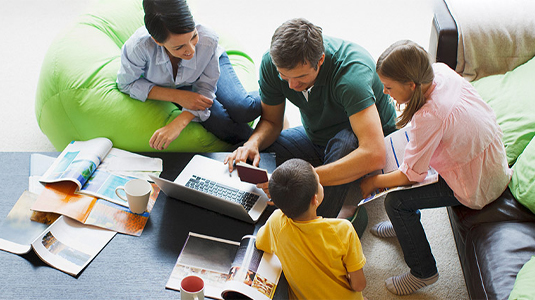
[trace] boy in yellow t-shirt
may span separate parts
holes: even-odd
[[[318,217],[315,210],[323,202],[323,188],[319,181],[319,176],[308,162],[300,159],[291,159],[279,166],[273,173],[269,181],[269,192],[274,203],[279,209],[274,212],[257,234],[256,247],[268,253],[275,253],[281,261],[282,267],[290,287],[289,292],[290,299],[363,299],[361,291],[366,287],[366,280],[362,269],[365,264],[366,260],[362,252],[360,241],[352,225],[348,220]]]

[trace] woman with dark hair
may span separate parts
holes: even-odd
[[[147,99],[172,102],[182,108],[182,113],[167,125],[155,131],[149,142],[151,147],[158,150],[166,149],[172,141],[176,139],[188,123],[192,121],[200,122],[209,131],[221,139],[231,144],[237,144],[248,139],[253,130],[247,123],[257,118],[261,112],[261,102],[257,91],[248,95],[237,77],[226,53],[222,47],[218,45],[218,36],[214,31],[194,21],[186,2],[182,0],[143,0],[145,26],[138,29],[125,43],[122,49],[121,65],[117,78],[118,89],[134,98],[143,102]]]

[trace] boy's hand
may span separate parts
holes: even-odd
[[[268,182],[264,182],[266,183],[260,183],[256,185],[256,187],[262,189],[269,199],[271,199],[271,198],[268,187]],[[273,205],[275,204],[271,201],[268,201],[268,205]]]

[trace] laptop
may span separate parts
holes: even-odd
[[[194,155],[194,156],[174,181],[170,181],[165,179],[149,175],[165,194],[170,197],[211,210],[224,214],[249,223],[256,223],[259,218],[266,207],[269,200],[263,190],[258,188],[253,184],[242,182],[238,176],[237,172],[229,173],[228,166],[219,161],[200,155]]]

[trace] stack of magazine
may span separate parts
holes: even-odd
[[[147,157],[112,147],[112,142],[105,138],[97,138],[87,141],[72,141],[57,158],[32,153],[30,165],[29,188],[20,197],[0,226],[0,250],[22,255],[33,249],[44,262],[70,275],[77,276],[109,242],[117,232],[137,236],[141,235],[159,192],[158,186],[152,183],[153,189],[146,213],[136,214],[129,211],[127,203],[115,195],[115,188],[134,178],[149,178],[147,174],[160,175],[163,165],[161,159]]]

